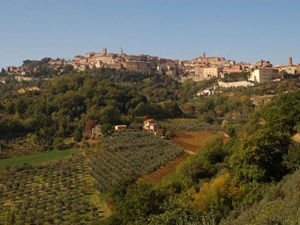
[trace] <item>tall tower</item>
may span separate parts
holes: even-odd
[[[107,55],[107,49],[105,48],[103,48],[102,53],[102,55]]]
[[[292,57],[289,57],[288,60],[288,65],[290,66],[294,65],[292,63]]]
[[[206,55],[205,52],[203,52],[203,56],[205,59]]]

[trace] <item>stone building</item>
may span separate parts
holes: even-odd
[[[275,79],[278,78],[278,69],[268,68],[259,68],[261,69],[257,69],[252,72],[249,78],[249,81],[251,81],[259,83],[266,83],[270,82]]]
[[[126,61],[128,62],[124,62],[124,66],[127,70],[134,71],[139,71],[143,72],[145,71],[149,71],[149,66],[148,68],[147,62],[143,61]]]
[[[203,68],[203,78],[206,79],[215,77],[217,78],[221,76],[222,69],[217,67],[206,67],[208,68]]]

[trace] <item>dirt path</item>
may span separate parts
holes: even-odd
[[[87,179],[88,179],[90,188],[92,193],[90,199],[93,204],[98,208],[99,217],[108,217],[110,216],[112,212],[107,204],[105,200],[105,196],[98,191],[94,186],[95,179],[94,181],[94,179],[90,174]],[[91,171],[90,164],[91,163],[90,161],[85,150],[81,148],[81,152],[84,160]]]

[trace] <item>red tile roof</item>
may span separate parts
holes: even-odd
[[[148,119],[143,122],[153,122],[155,120],[153,119]]]

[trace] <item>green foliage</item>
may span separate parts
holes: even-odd
[[[300,169],[300,143],[296,142],[294,142],[289,146],[287,154],[284,157],[284,163],[287,167],[289,169],[294,171]]]
[[[169,198],[171,199],[167,199],[161,207],[163,212],[159,214],[155,214],[150,216],[149,218],[149,222],[146,224],[153,225],[161,224],[168,225],[178,224],[199,225],[214,225],[216,224],[213,218],[213,215],[204,215],[202,216],[198,213],[192,209],[188,207],[184,207],[180,202],[180,201],[174,198]]]
[[[299,202],[300,176],[300,172],[296,171],[294,174],[286,176],[282,181],[275,185],[273,185],[264,194],[262,200],[249,208],[244,209],[239,209],[239,211],[235,211],[227,218],[222,221],[220,225],[229,225],[234,224],[239,225],[252,224],[250,225],[271,224],[299,224],[299,220],[300,216],[299,211],[300,204]]]
[[[217,130],[217,126],[215,126],[197,119],[177,119],[173,120],[167,120],[162,122],[161,125],[168,130],[179,131],[192,131],[211,130]]]
[[[243,72],[239,73],[229,73],[231,74],[225,73],[224,76],[223,80],[226,82],[230,82],[243,81],[247,81],[249,76],[250,76],[250,72]]]
[[[270,129],[288,133],[292,134],[294,131],[294,129],[300,120],[300,91],[296,91],[280,95],[276,97],[268,104],[267,104],[254,114],[250,120],[247,126],[247,130],[253,132],[261,126],[262,120],[264,125],[270,127]]]
[[[6,212],[5,221],[5,225],[14,225],[16,221],[15,214],[14,210],[9,210]]]
[[[189,159],[180,167],[177,180],[184,183],[184,186],[190,187],[192,185],[198,185],[199,181],[202,179],[210,178],[217,174],[227,154],[226,150],[224,148],[224,144],[223,135],[213,137],[208,140],[204,147],[194,156],[189,157]]]
[[[6,215],[6,224],[91,224],[91,222],[99,219],[100,214],[97,207],[91,201],[93,188],[89,184],[90,177],[88,175],[89,171],[87,165],[83,160],[82,155],[77,155],[70,158],[56,161],[55,163],[40,165],[36,167],[27,166],[21,169],[0,173],[0,224],[3,224],[1,220]]]
[[[147,219],[150,215],[154,215],[158,214],[162,212],[160,205],[164,202],[165,198],[165,194],[160,191],[155,189],[148,185],[133,185],[135,184],[129,186],[123,194],[124,196],[121,201],[115,201],[115,205],[117,212],[113,216],[114,220],[114,224],[135,224],[136,221],[139,224],[148,224]],[[109,220],[113,220],[112,218]],[[114,198],[114,196],[111,197]]]
[[[252,182],[268,182],[273,180],[277,180],[281,179],[283,175],[287,172],[287,168],[283,163],[283,157],[287,152],[288,147],[290,143],[290,140],[288,135],[279,131],[273,130],[270,128],[262,128],[250,136],[245,142],[241,149],[235,153],[232,157],[231,161],[231,165],[237,177],[240,181],[245,183]]]
[[[144,118],[151,117],[158,119],[177,117],[182,115],[178,102],[181,84],[168,77],[155,74],[145,74],[106,69],[92,70],[82,73],[76,73],[57,77],[49,81],[42,81],[38,84],[41,91],[39,95],[31,95],[27,93],[23,95],[17,94],[17,90],[22,84],[15,84],[15,90],[5,92],[8,94],[0,96],[0,109],[2,117],[0,120],[0,137],[7,138],[17,137],[33,133],[37,136],[38,144],[45,146],[45,148],[51,147],[53,141],[53,137],[60,137],[64,138],[72,136],[77,129],[83,130],[85,121],[90,118],[101,124],[108,123],[113,124],[139,122]],[[25,61],[23,65],[29,68],[33,67],[46,65],[47,59],[40,61]]]
[[[92,174],[96,180],[96,187],[102,192],[110,191],[117,183],[124,179],[133,179],[135,180],[152,172],[165,164],[171,160],[178,158],[184,152],[182,150],[161,139],[161,138],[147,132],[141,131],[134,132],[126,131],[128,132],[114,133],[113,135],[105,137],[100,148],[99,152],[91,153],[89,157],[92,163]]]
[[[18,120],[9,118],[1,118],[0,121],[0,137],[4,137],[8,138],[11,137],[15,137],[23,133],[24,132],[26,132],[26,129]]]
[[[53,146],[54,148],[59,150],[63,150],[67,148],[66,144],[64,143],[64,139],[60,137],[55,137],[53,142]]]
[[[73,137],[74,141],[79,142],[80,142],[83,136],[81,131],[78,129],[76,129],[73,134]]]
[[[113,130],[113,128],[112,124],[108,123],[105,123],[101,125],[101,131],[103,135],[107,135],[112,134]]]
[[[299,196],[294,192],[298,186],[298,174],[287,179],[289,183],[267,191],[271,181],[277,183],[287,172],[299,170],[299,147],[297,143],[290,144],[290,136],[297,132],[300,118],[300,93],[294,80],[271,84],[264,84],[249,88],[240,88],[229,90],[210,96],[196,97],[197,91],[213,86],[216,80],[197,82],[188,79],[182,84],[171,79],[154,73],[146,74],[106,69],[99,69],[58,77],[48,81],[40,81],[36,83],[42,90],[39,94],[28,94],[20,95],[15,91],[20,87],[30,85],[25,83],[14,83],[0,88],[0,129],[1,147],[13,152],[9,141],[18,137],[26,137],[33,146],[41,146],[45,149],[56,148],[65,149],[64,139],[73,136],[75,141],[81,141],[83,131],[89,130],[97,123],[102,124],[102,131],[105,135],[99,151],[88,154],[91,164],[96,186],[101,191],[112,191],[112,202],[116,209],[116,213],[104,223],[115,224],[214,224],[231,210],[238,216],[246,205],[250,206],[261,198],[265,199],[241,216],[230,224],[288,224],[296,221]],[[221,126],[232,138],[225,144],[222,136],[213,139],[196,155],[190,157],[179,169],[170,187],[155,188],[145,185],[139,186],[133,183],[136,179],[149,173],[181,155],[183,151],[176,148],[158,137],[142,132],[107,135],[112,133],[113,124],[121,123],[139,127],[142,120],[150,117],[158,119],[177,118],[162,124],[166,130],[163,135],[169,131],[186,130],[218,129],[223,120],[227,122]],[[58,196],[55,201],[47,205],[50,216],[43,217],[44,207],[32,213],[32,208],[39,202],[25,199],[24,204],[15,211],[22,224],[42,224],[46,221],[50,224],[62,224],[67,221],[74,224],[84,223],[86,217],[89,222],[95,222],[98,218],[91,219],[90,214],[96,214],[86,202],[72,201],[75,205],[62,213],[58,209],[66,210],[69,205],[67,196]],[[31,74],[38,77],[55,75],[55,71],[51,71],[45,65],[49,59],[45,58],[41,61],[27,61],[23,63],[29,68],[38,67],[43,74]],[[252,95],[279,94],[267,104],[257,107],[257,111],[248,118],[254,110]],[[29,161],[33,163],[36,159],[33,154],[30,159],[21,157],[12,161],[1,160],[1,166],[14,169],[14,162],[23,169],[23,163]],[[4,177],[0,187],[0,198],[18,185]],[[54,174],[64,175],[83,167],[73,164],[67,169]],[[78,193],[75,183],[73,179],[67,186],[73,195]],[[227,81],[243,79],[244,75],[226,76]],[[37,159],[39,165],[53,156],[47,155],[41,159]],[[86,197],[87,189],[83,188],[79,198]],[[45,180],[50,176],[57,176],[45,170]],[[128,178],[133,179],[118,186],[118,182]],[[25,219],[18,212],[29,212]],[[21,186],[24,191],[23,196],[30,194],[26,192],[27,186]],[[37,177],[30,176],[29,182],[37,181]],[[191,116],[192,121],[177,119]],[[12,193],[12,203],[14,198],[20,199],[18,195]],[[94,122],[84,126],[89,119]],[[9,174],[14,170],[9,169],[4,173]],[[58,197],[65,199],[62,205]],[[57,192],[53,191],[50,196],[56,196]],[[209,214],[210,206],[215,212]],[[62,179],[57,187],[62,188]],[[29,173],[38,173],[36,169]],[[263,195],[268,192],[268,199]],[[3,185],[9,189],[2,190]],[[280,94],[287,91],[291,93]],[[295,190],[291,188],[294,184]],[[283,214],[287,215],[285,220]]]
[[[298,124],[294,127],[294,131],[298,133],[300,133],[300,124]]]

